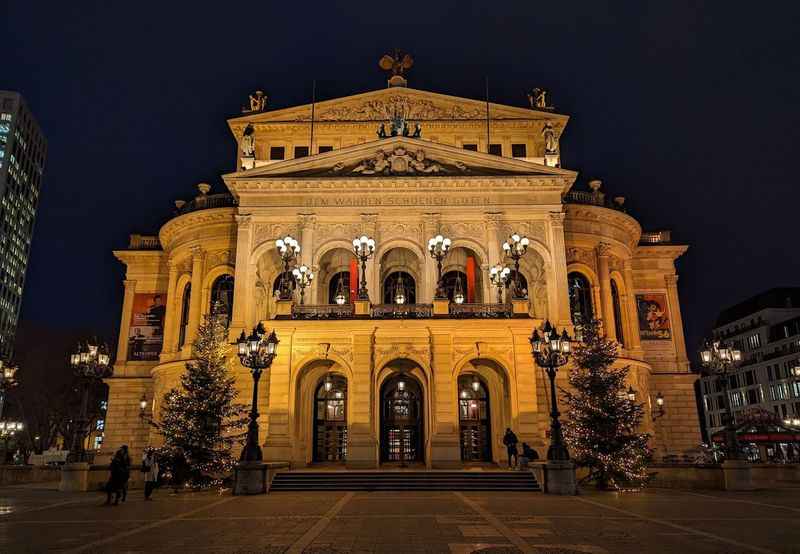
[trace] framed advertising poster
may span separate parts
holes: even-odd
[[[135,293],[134,298],[128,340],[128,351],[127,360],[132,361],[157,361],[162,348],[165,311],[164,295],[160,293]]]
[[[671,340],[672,335],[666,294],[661,293],[636,294],[639,329],[642,340]]]

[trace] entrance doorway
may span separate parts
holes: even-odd
[[[465,462],[491,462],[491,437],[489,405],[489,400],[486,387],[476,374],[464,374],[458,378],[458,392],[461,458]]]
[[[320,382],[315,392],[314,425],[314,453],[313,458],[315,462],[345,462],[347,454],[347,420],[346,416],[347,394],[347,381],[342,375],[328,374]]]
[[[381,462],[398,463],[402,465],[424,461],[422,389],[418,381],[409,375],[405,374],[398,374],[388,379],[381,387]]]

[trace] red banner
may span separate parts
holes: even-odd
[[[467,291],[467,303],[475,303],[475,261],[472,256],[468,256],[466,262],[466,269]]]
[[[350,296],[350,303],[352,303],[356,300],[358,288],[358,262],[355,258],[350,261],[350,280],[349,284]]]

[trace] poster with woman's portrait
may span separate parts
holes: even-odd
[[[661,293],[636,294],[639,328],[641,339],[648,340],[669,340],[672,338],[671,333],[671,327],[668,309],[666,294]]]
[[[159,293],[138,293],[134,295],[128,340],[128,354],[127,359],[131,361],[158,361],[163,344],[163,335],[165,312],[164,295]]]

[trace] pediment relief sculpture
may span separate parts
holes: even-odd
[[[384,121],[392,119],[397,113],[406,119],[421,120],[450,119],[486,119],[485,108],[464,106],[455,104],[449,105],[422,98],[411,98],[401,94],[397,94],[383,98],[367,100],[357,104],[335,106],[321,111],[315,117],[315,121]],[[297,119],[301,121],[310,120],[310,114],[300,114]]]
[[[343,164],[338,164],[331,169],[336,173],[348,173],[360,175],[377,175],[430,174],[460,172],[468,171],[467,166],[461,162],[457,161],[452,164],[443,164],[427,158],[424,150],[411,151],[403,146],[398,146],[389,152],[382,149],[377,150],[375,154],[359,162],[351,169],[346,168]]]

